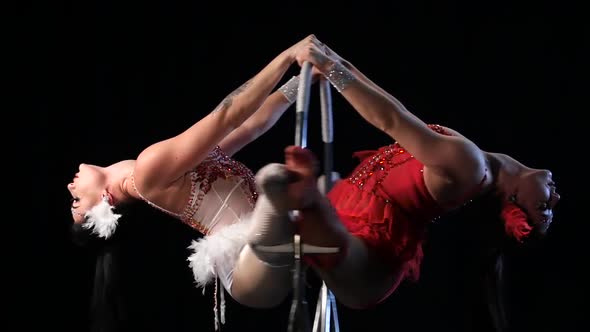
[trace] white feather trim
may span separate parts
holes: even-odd
[[[226,273],[233,270],[242,248],[247,244],[248,237],[248,233],[250,226],[250,219],[247,217],[234,224],[229,225],[210,235],[205,236],[197,241],[193,241],[189,248],[195,252],[188,257],[189,265],[192,269],[194,278],[198,286],[203,288],[217,277],[221,273]],[[223,279],[229,276],[221,276]]]
[[[110,205],[106,199],[104,199],[85,213],[86,220],[82,226],[88,229],[92,229],[92,233],[96,234],[100,237],[107,239],[114,233],[121,215],[113,213],[114,206]]]

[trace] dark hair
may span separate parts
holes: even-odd
[[[73,242],[89,252],[95,260],[91,294],[89,305],[89,332],[112,332],[142,330],[167,330],[162,324],[181,324],[173,329],[178,330],[195,326],[196,315],[192,314],[201,306],[198,299],[203,298],[199,290],[194,286],[191,271],[186,260],[189,254],[188,247],[190,240],[198,238],[200,235],[176,219],[151,207],[144,202],[138,201],[115,210],[121,215],[116,231],[109,239],[99,238],[80,225],[73,225],[71,233]]]
[[[121,252],[124,246],[123,239],[128,238],[130,224],[134,218],[134,211],[140,204],[135,202],[127,206],[116,208],[114,212],[122,215],[115,233],[108,239],[100,238],[89,229],[85,228],[82,224],[73,224],[70,232],[73,243],[87,250],[93,255],[95,260],[90,301],[89,316],[90,332],[114,332],[124,330],[125,323],[128,310],[125,299],[121,295],[122,282],[121,261]]]
[[[448,214],[439,221],[443,223],[451,223],[451,228],[458,233],[458,249],[463,257],[465,280],[464,286],[465,297],[469,302],[466,306],[467,310],[474,310],[472,316],[481,318],[488,325],[492,325],[491,329],[497,332],[505,332],[510,330],[509,286],[510,264],[510,253],[516,244],[515,240],[505,234],[503,221],[500,214],[502,206],[500,197],[495,193],[490,191],[474,199],[464,206]],[[473,328],[481,331],[486,328],[478,325],[482,322],[477,321],[478,326]],[[476,322],[478,318],[471,318]]]

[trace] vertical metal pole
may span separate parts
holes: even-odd
[[[300,78],[296,105],[296,122],[295,145],[305,148],[307,145],[307,123],[310,94],[309,92],[311,83],[311,75],[312,65],[308,62],[304,62],[302,66],[299,78]]]
[[[294,291],[290,314],[288,332],[310,332],[309,315],[305,293],[305,272],[302,265],[302,244],[299,234],[294,234],[294,260],[293,283]],[[305,148],[307,145],[307,127],[312,65],[308,62],[304,62],[301,69],[296,106],[296,122],[295,145]]]
[[[320,85],[321,113],[322,127],[322,139],[324,143],[324,194],[328,193],[333,184],[333,121],[332,102],[330,84],[327,80],[321,78]],[[339,332],[339,328],[336,301],[334,296],[323,281],[316,307],[313,330],[315,332],[327,332],[334,331]]]

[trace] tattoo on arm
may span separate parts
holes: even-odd
[[[223,101],[210,113],[216,113],[221,110],[227,109],[232,105],[234,97],[235,97],[243,92],[247,87],[251,85],[252,79],[250,79],[232,92],[227,96],[223,99]]]

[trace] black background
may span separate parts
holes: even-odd
[[[17,330],[28,330],[39,323],[46,329],[85,331],[92,272],[92,256],[68,242],[69,196],[66,187],[81,161],[104,166],[122,159],[134,158],[145,146],[178,133],[212,110],[226,95],[257,72],[281,51],[311,33],[349,60],[428,123],[442,123],[465,134],[486,150],[506,152],[532,167],[551,169],[562,196],[549,237],[538,250],[517,256],[514,271],[513,315],[517,331],[580,331],[589,328],[582,307],[588,295],[582,269],[587,263],[586,204],[586,126],[580,117],[588,111],[586,66],[588,33],[587,17],[579,6],[567,2],[453,1],[331,2],[275,2],[266,6],[245,3],[180,1],[105,1],[29,2],[18,8],[18,45],[25,63],[19,74],[25,84],[24,106],[30,107],[40,130],[24,133],[36,141],[33,183],[27,199],[43,201],[30,205],[39,210],[16,249],[28,255],[18,265],[36,269],[16,276],[27,282],[12,306],[25,313]],[[358,311],[340,308],[341,331],[487,331],[485,309],[470,285],[470,265],[462,243],[468,235],[452,224],[432,226],[421,282],[403,284],[391,298],[375,309]],[[132,297],[136,318],[147,321],[145,331],[212,331],[212,302],[210,289],[204,296],[194,287],[185,262],[187,244],[196,234],[178,223],[139,228],[129,254],[128,278],[136,281],[123,296]],[[351,152],[390,143],[388,137],[366,123],[333,90],[336,169],[345,175],[354,165]],[[264,136],[235,155],[254,171],[269,162],[282,161],[282,148],[294,142],[294,107]],[[251,310],[229,302],[227,330],[255,330],[286,331],[288,303],[274,310]],[[308,146],[321,155],[318,93],[313,93],[310,106]]]

